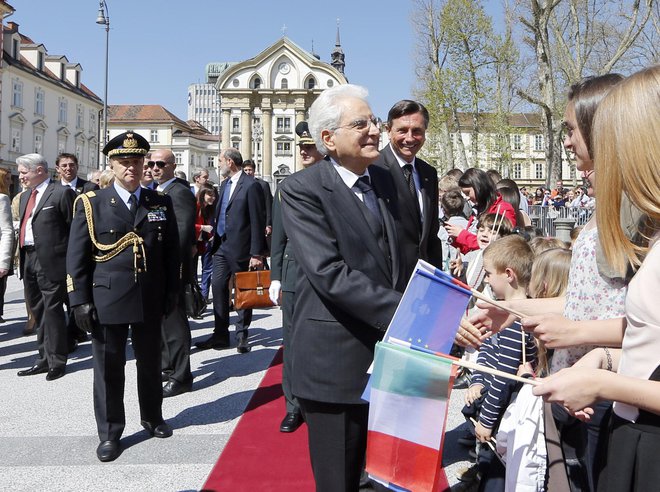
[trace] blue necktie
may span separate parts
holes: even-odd
[[[223,237],[225,233],[226,219],[226,213],[230,196],[231,188],[232,181],[229,179],[224,189],[220,205],[220,208],[217,221],[217,225],[216,230],[219,237]]]

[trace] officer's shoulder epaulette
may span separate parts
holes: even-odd
[[[160,196],[165,196],[165,193],[161,191],[157,191],[157,194]]]
[[[85,193],[85,195],[91,198],[95,197],[96,195],[95,191],[89,191]]]

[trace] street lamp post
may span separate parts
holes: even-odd
[[[109,42],[109,38],[110,22],[108,8],[107,4],[105,0],[100,0],[99,5],[99,10],[96,22],[97,24],[105,26],[106,34],[105,71],[105,85],[103,107],[103,148],[107,144],[108,134],[108,92]]]

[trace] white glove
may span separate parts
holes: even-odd
[[[270,299],[274,305],[278,305],[279,303],[279,298],[281,290],[281,282],[277,280],[272,280],[269,289],[269,295]]]

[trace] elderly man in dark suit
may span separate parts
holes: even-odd
[[[375,118],[366,100],[366,89],[352,85],[342,85],[323,92],[310,108],[309,127],[318,149],[330,158],[286,178],[281,187],[283,223],[294,251],[299,270],[293,319],[293,360],[292,389],[299,402],[309,430],[309,447],[317,491],[357,491],[365,458],[368,412],[368,404],[361,399],[367,380],[367,370],[373,359],[375,345],[382,337],[397,307],[406,281],[401,274],[395,219],[398,215],[396,191],[391,175],[381,168],[369,165],[378,157],[380,121]]]
[[[62,377],[65,373],[67,358],[67,331],[64,312],[66,268],[65,263],[75,192],[70,189],[50,180],[47,161],[40,154],[28,154],[17,158],[19,178],[27,190],[21,197],[19,206],[20,226],[19,238],[20,254],[20,272],[25,284],[26,300],[36,321],[39,350],[39,355],[31,368],[19,371],[18,376],[24,376],[47,373],[46,379],[50,381]]]
[[[213,261],[212,289],[215,327],[213,334],[207,339],[195,344],[200,349],[217,349],[229,347],[229,298],[230,294],[229,283],[232,274],[250,269],[258,269],[263,267],[266,247],[264,234],[265,226],[264,202],[262,188],[254,179],[242,171],[243,160],[239,150],[231,148],[221,151],[219,159],[219,174],[226,178],[220,187],[217,205],[217,217],[212,249]],[[237,310],[238,319],[235,325],[236,329],[237,351],[241,353],[249,353],[248,330],[252,317],[252,309]]]
[[[396,185],[400,211],[400,216],[397,221],[397,227],[405,272],[405,277],[409,278],[418,259],[424,259],[438,268],[442,268],[442,253],[441,242],[438,236],[439,225],[438,180],[436,169],[416,156],[424,144],[426,131],[429,121],[429,113],[422,104],[411,100],[403,100],[396,103],[390,110],[386,127],[390,142],[382,151],[375,164],[390,171]]]
[[[196,241],[195,235],[196,201],[187,182],[175,177],[176,164],[173,152],[167,148],[153,151],[147,165],[158,185],[156,190],[171,197],[178,228],[179,240],[179,254],[181,262],[181,279],[178,305],[176,309],[163,320],[162,327],[163,348],[162,367],[167,381],[163,389],[163,398],[171,397],[191,391],[193,379],[190,364],[191,331],[185,309],[184,286],[193,282],[193,260]]]
[[[79,177],[78,178],[79,163],[76,155],[69,153],[62,153],[56,158],[55,167],[62,185],[69,187],[78,195],[90,191],[100,189],[97,184]],[[70,352],[75,350],[78,342],[88,341],[87,333],[82,330],[76,325],[74,316],[72,315],[68,305],[68,299],[67,297],[68,324],[67,322],[68,340],[68,347]]]
[[[96,454],[100,461],[112,461],[121,454],[120,439],[125,426],[124,393],[127,337],[131,328],[131,340],[136,362],[141,424],[152,437],[166,438],[172,435],[172,431],[162,418],[161,353],[161,320],[176,307],[179,290],[179,274],[180,268],[177,227],[170,197],[140,186],[144,156],[150,147],[146,139],[133,132],[125,132],[113,138],[102,151],[108,156],[115,182],[107,188],[81,195],[77,202],[67,254],[67,288],[77,324],[92,333],[94,384],[94,408],[100,442]]]

